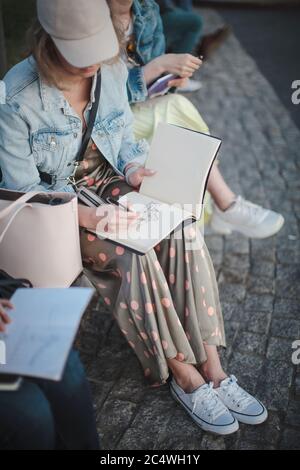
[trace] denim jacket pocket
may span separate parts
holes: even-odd
[[[43,129],[36,132],[32,135],[32,152],[38,168],[42,171],[59,176],[59,171],[63,166],[67,158],[68,150],[73,143],[73,134],[69,131],[60,131],[56,129]]]
[[[115,135],[123,129],[125,125],[124,113],[121,111],[113,111],[108,115],[104,118],[99,118],[95,125],[95,131],[100,134],[104,132],[104,133],[112,135]]]
[[[113,152],[113,156],[117,156],[120,150],[123,134],[125,127],[125,119],[123,111],[113,111],[103,119],[99,119],[95,124],[94,131],[100,140],[104,139],[108,141],[109,145]]]

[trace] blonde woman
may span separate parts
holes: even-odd
[[[134,132],[137,139],[145,138],[150,141],[157,125],[161,121],[177,125],[201,132],[208,133],[208,128],[195,106],[186,98],[178,94],[171,94],[153,99],[148,99],[147,87],[161,75],[172,73],[178,77],[168,83],[173,87],[181,87],[186,85],[186,81],[198,70],[202,63],[200,59],[190,54],[165,54],[165,40],[158,6],[154,0],[108,0],[116,27],[125,38],[123,42],[125,46],[129,76],[127,85],[128,95],[134,115]],[[235,194],[225,181],[216,163],[212,169],[208,182],[208,189],[214,202],[211,223],[212,228],[217,232],[224,234],[229,234],[234,231],[253,238],[265,238],[276,234],[281,228],[284,222],[283,215],[254,204]],[[214,100],[213,95],[206,99]]]
[[[85,185],[102,197],[118,197],[138,187],[144,177],[151,177],[152,172],[144,168],[148,147],[145,141],[135,142],[133,138],[132,117],[126,93],[127,71],[125,64],[117,58],[118,47],[105,0],[51,0],[37,0],[39,23],[33,38],[33,55],[13,68],[4,79],[7,89],[7,104],[0,106],[0,162],[3,173],[3,187],[25,191],[33,190],[50,191],[55,190],[74,191],[69,183],[71,174],[78,186]],[[223,320],[213,266],[207,249],[195,224],[182,227],[144,256],[139,255],[89,233],[88,229],[95,229],[108,211],[107,230],[115,233],[119,227],[125,228],[136,220],[137,214],[123,210],[115,206],[104,206],[97,210],[79,205],[79,217],[82,257],[91,279],[114,316],[124,336],[136,354],[151,385],[156,386],[166,383],[171,369],[173,377],[170,388],[173,395],[202,429],[227,435],[238,430],[238,420],[256,425],[268,417],[265,407],[241,388],[233,376],[228,377],[220,363],[217,346],[225,346]],[[95,95],[101,73],[101,94],[91,138],[83,160],[78,167],[74,165]],[[198,235],[202,243],[189,250],[189,242]],[[46,173],[50,178],[47,183],[41,177]],[[41,261],[47,270],[47,259]]]

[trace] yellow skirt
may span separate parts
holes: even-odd
[[[209,134],[209,129],[196,108],[187,98],[179,94],[168,94],[168,95],[148,100],[144,102],[132,105],[131,107],[134,117],[134,132],[136,140],[146,139],[151,142],[155,129],[159,122],[164,122],[180,126],[200,132]],[[211,199],[209,193],[206,193],[204,203],[204,211],[200,223],[208,223],[212,213]]]

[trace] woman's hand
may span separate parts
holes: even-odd
[[[202,63],[202,60],[190,54],[166,54],[160,57],[163,65],[166,72],[171,73],[177,75],[182,78],[190,78],[200,67]]]
[[[131,173],[130,174],[127,178],[128,183],[132,186],[136,188],[139,187],[142,182],[144,177],[147,176],[153,176],[156,172],[155,170],[147,169],[141,166],[138,166],[136,170]]]
[[[197,57],[190,54],[172,54],[165,54],[155,58],[143,67],[144,75],[145,80],[147,85],[154,81],[156,79],[163,74],[168,73],[172,74],[177,75],[182,78],[189,78],[193,75],[195,71],[199,69],[202,64],[202,60]]]
[[[7,324],[9,324],[11,321],[10,317],[7,314],[5,310],[5,308],[12,309],[14,308],[12,304],[9,300],[5,299],[0,299],[0,332],[4,332]]]
[[[129,226],[136,221],[139,216],[137,213],[129,209],[128,211],[113,204],[104,204],[96,208],[92,208],[80,205],[79,206],[79,225],[94,231],[104,232],[103,231],[113,234],[117,234],[119,232],[128,230]]]

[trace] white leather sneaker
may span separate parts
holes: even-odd
[[[202,84],[200,81],[193,79],[188,79],[186,86],[182,87],[178,87],[177,90],[179,92],[187,93],[189,92],[193,92],[197,91],[202,88]]]
[[[222,211],[214,204],[212,217],[211,220],[211,228],[218,233],[226,235],[232,233],[232,231],[237,231],[250,238],[258,238],[263,239],[275,235],[282,227],[284,223],[284,219],[282,215],[273,211],[264,208],[258,205],[252,203],[238,196],[234,203],[226,210]]]

